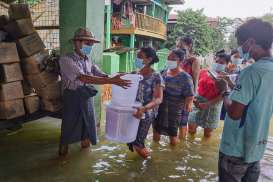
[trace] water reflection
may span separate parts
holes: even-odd
[[[104,140],[103,136],[100,137],[100,145],[93,147],[89,150],[81,150],[78,144],[71,146],[69,156],[61,160],[56,158],[57,152],[60,122],[47,118],[39,122],[35,122],[28,124],[21,130],[14,133],[4,132],[0,132],[0,182],[40,181],[51,182],[76,182],[94,181],[99,182],[113,182],[117,181],[126,182],[143,182],[147,181],[152,182],[171,181],[169,182],[184,181],[217,181],[217,166],[219,142],[222,128],[217,129],[210,140],[202,139],[203,131],[199,129],[197,137],[189,137],[174,147],[169,146],[169,139],[165,137],[158,143],[153,143],[151,133],[148,137],[147,145],[151,152],[151,157],[144,161],[134,153],[130,152],[125,144],[118,144],[109,142]],[[273,131],[271,127],[271,133],[262,165],[262,169],[260,181],[273,181]]]

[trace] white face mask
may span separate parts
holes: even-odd
[[[241,65],[243,60],[244,59],[239,58],[235,58],[233,57],[231,58],[232,64],[239,65]]]
[[[171,70],[177,68],[177,62],[172,60],[167,60],[167,68]]]
[[[214,63],[212,66],[212,70],[218,72],[224,72],[226,67],[225,65],[217,63]]]

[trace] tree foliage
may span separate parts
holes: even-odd
[[[231,19],[224,17],[220,17],[219,19],[218,17],[218,22],[216,26],[217,27],[212,27],[212,34],[213,46],[213,50],[216,51],[220,50],[224,48],[227,48],[228,42],[228,36],[233,32],[232,27],[234,23],[235,22]]]
[[[178,37],[180,37],[189,36],[193,38],[194,44],[194,52],[198,55],[205,55],[210,52],[213,48],[212,31],[212,30],[209,26],[207,21],[207,17],[203,14],[203,10],[199,10],[195,11],[191,9],[186,9],[188,10],[178,12],[177,24],[176,25],[173,32],[168,36],[168,40],[166,46],[166,47],[171,48],[175,47],[175,42]]]

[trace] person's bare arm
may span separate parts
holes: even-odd
[[[101,77],[86,75],[80,75],[78,78],[81,82],[89,84],[96,84],[100,85],[107,84],[114,84],[121,87],[126,88],[128,88],[130,85],[130,81],[128,80],[124,80],[120,78],[123,75],[118,75],[114,77],[111,78],[107,77]]]
[[[199,77],[200,71],[200,65],[199,60],[195,58],[193,62],[192,67],[193,75],[192,75],[193,77],[194,91],[196,94],[197,90]]]
[[[228,82],[222,79],[216,82],[219,89],[222,90],[223,96],[224,106],[230,118],[234,120],[238,120],[242,117],[246,106],[243,104],[236,101],[230,100],[228,96],[228,94],[226,94],[228,89]]]
[[[224,100],[224,106],[230,118],[234,120],[238,120],[242,117],[246,106],[238,102],[230,100],[227,95],[226,97],[225,95]]]
[[[144,113],[151,109],[155,108],[157,106],[161,103],[162,103],[163,97],[163,87],[161,85],[157,85],[155,89],[154,90],[153,96],[153,100],[146,105],[144,106],[140,106],[142,107],[137,108],[137,112],[133,115],[137,118],[141,119]]]
[[[192,111],[193,102],[194,98],[193,96],[189,97],[186,97],[185,102],[185,111],[190,112]]]

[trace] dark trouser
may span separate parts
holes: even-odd
[[[137,134],[136,139],[134,142],[128,144],[129,149],[132,151],[133,151],[133,145],[137,146],[141,148],[145,148],[145,140],[147,137],[150,127],[154,120],[154,113],[146,113],[145,115],[145,119],[141,119],[139,125]]]
[[[220,152],[219,155],[218,172],[219,178],[219,182],[257,182],[259,178],[260,172],[260,163],[259,161],[251,163],[246,163],[240,158],[236,157],[228,156]]]

